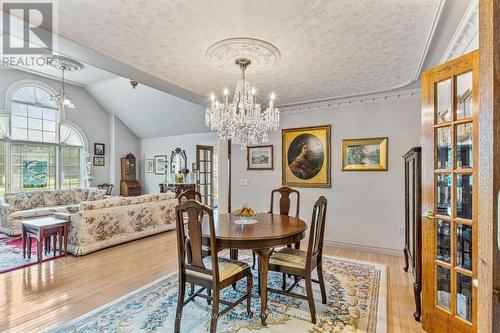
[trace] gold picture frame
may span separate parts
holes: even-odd
[[[342,171],[388,171],[388,137],[380,137],[378,138],[348,139],[342,140]]]
[[[282,182],[283,186],[327,188],[331,187],[331,125],[318,126],[286,129],[282,129]]]

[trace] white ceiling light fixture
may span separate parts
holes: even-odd
[[[280,58],[280,54],[276,47],[264,41],[248,38],[235,38],[222,41],[213,45],[207,50],[206,58],[217,65],[220,69],[225,70],[225,63],[230,62],[237,65],[241,73],[241,78],[236,84],[232,101],[229,100],[229,91],[226,87],[223,91],[223,101],[219,102],[213,93],[210,97],[211,105],[206,110],[206,125],[218,134],[218,139],[229,140],[245,149],[247,146],[266,142],[270,131],[275,131],[279,128],[280,114],[279,108],[274,108],[275,94],[271,93],[269,98],[268,107],[263,110],[258,101],[256,88],[246,80],[246,70],[250,64],[256,63],[259,70],[266,69],[277,63]]]
[[[58,95],[55,96],[58,100],[63,110],[72,109],[76,108],[72,101],[72,97],[65,91],[65,72],[70,72],[79,70],[83,69],[84,65],[78,61],[62,56],[52,56],[49,61],[50,65],[55,68],[59,69],[62,73],[61,78],[61,88]]]

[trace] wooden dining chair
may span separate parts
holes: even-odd
[[[195,200],[201,203],[202,202],[202,198],[201,193],[196,191],[192,189],[189,189],[179,194],[178,199],[178,203],[180,204],[188,200]]]
[[[299,219],[300,205],[300,192],[297,191],[288,187],[280,187],[282,188],[272,190],[271,195],[271,200],[269,213],[273,214],[274,210],[274,199],[277,194],[279,194],[279,215],[289,215],[291,204],[290,196],[295,193],[296,202],[296,206],[295,217]],[[254,251],[252,251],[253,262],[252,263],[252,269],[255,269],[256,259],[256,255]],[[300,242],[295,243],[295,248],[300,248]],[[289,244],[288,247],[292,247]]]
[[[105,194],[109,196],[112,195],[112,191],[114,186],[113,184],[104,183],[102,184],[97,185],[98,189],[102,189],[106,190],[106,192]]]
[[[285,247],[272,254],[269,260],[269,270],[283,273],[283,279],[282,290],[268,288],[268,291],[308,300],[312,323],[316,324],[316,312],[312,286],[312,282],[319,283],[322,297],[322,303],[326,304],[327,298],[324,280],[322,264],[322,258],[324,235],[325,222],[327,209],[327,201],[325,197],[321,196],[314,205],[312,219],[310,227],[309,241],[307,251]],[[306,296],[297,294],[291,292],[303,278],[305,280],[306,292]],[[287,284],[286,275],[292,275],[295,279],[293,284],[287,289]],[[312,272],[317,269],[318,280],[312,280]]]
[[[196,297],[201,297],[212,303],[212,311],[210,333],[216,333],[218,317],[226,313],[245,300],[247,301],[247,315],[252,316],[250,308],[251,302],[253,277],[249,264],[225,258],[220,258],[216,255],[204,257],[202,247],[202,224],[204,216],[208,216],[211,253],[217,253],[213,212],[208,206],[194,200],[190,199],[176,206],[176,218],[179,276],[179,290],[174,332],[179,333],[180,329],[183,307]],[[246,277],[247,283],[247,289],[245,294],[233,303],[220,298],[221,290]],[[186,283],[192,283],[201,288],[185,300]],[[187,234],[185,233],[183,217],[185,213],[188,217],[187,228]],[[227,306],[223,311],[219,312],[220,303]],[[201,293],[206,290],[206,295]]]

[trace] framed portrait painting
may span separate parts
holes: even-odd
[[[324,188],[331,187],[331,125],[322,126],[287,129],[282,130],[282,184],[286,186],[305,187],[319,187]]]
[[[356,139],[342,140],[342,171],[388,171],[388,137],[383,137],[381,138],[374,138]]]
[[[146,173],[154,173],[154,159],[146,159]]]
[[[247,170],[273,170],[273,145],[263,145],[259,146],[255,146],[247,147]]]
[[[166,173],[168,161],[167,160],[167,156],[165,155],[158,155],[154,157],[154,173],[158,175],[161,175]]]

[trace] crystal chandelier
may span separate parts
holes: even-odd
[[[72,98],[65,90],[65,76],[64,74],[67,68],[61,67],[62,75],[62,80],[61,78],[62,85],[61,89],[56,97],[57,98],[59,99],[59,102],[63,109],[73,109],[76,107],[75,106],[72,102]]]
[[[217,132],[219,139],[230,140],[234,143],[240,144],[243,150],[250,145],[259,144],[268,140],[268,133],[277,130],[279,126],[279,118],[280,114],[279,109],[274,107],[274,101],[275,97],[274,93],[271,94],[268,107],[264,110],[261,109],[261,105],[257,103],[257,99],[256,89],[249,82],[245,80],[245,72],[251,61],[246,58],[239,58],[235,62],[241,68],[241,79],[237,82],[234,95],[231,103],[229,103],[229,92],[227,88],[223,91],[223,102],[220,104],[212,93],[211,98],[211,107],[206,109],[206,123],[212,130]]]

